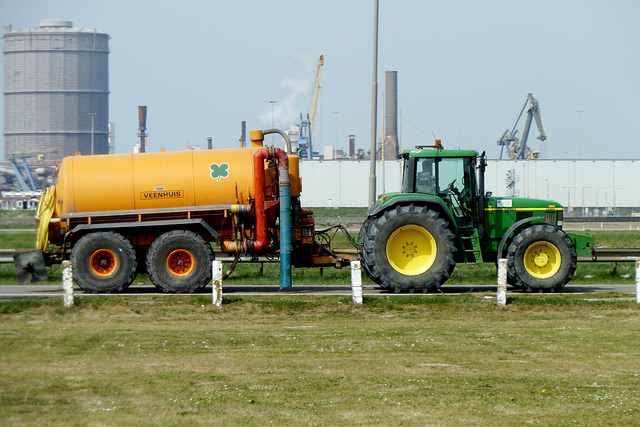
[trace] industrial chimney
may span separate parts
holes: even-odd
[[[349,158],[354,158],[355,156],[355,135],[349,135]]]
[[[398,158],[399,154],[399,149],[397,127],[397,71],[385,71],[385,125],[384,129],[385,133],[383,142],[384,146],[384,160],[394,160]]]

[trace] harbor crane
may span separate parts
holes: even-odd
[[[39,151],[18,152],[10,153],[8,157],[9,162],[14,172],[20,188],[23,192],[38,191],[39,188],[27,162],[27,158],[36,157],[41,158],[48,153],[56,153],[57,149],[44,149]],[[22,170],[17,160],[22,160],[24,170]]]
[[[318,108],[322,83],[322,76],[324,61],[324,55],[320,55],[317,67],[315,86],[311,109],[311,113],[307,115],[306,119],[301,115],[299,146],[299,154],[301,158],[312,159],[313,157],[313,142],[317,125]]]
[[[505,147],[510,159],[537,159],[540,152],[533,151],[527,146],[527,142],[532,120],[535,119],[540,135],[536,138],[543,142],[547,139],[547,135],[543,120],[540,111],[539,104],[533,93],[528,93],[525,103],[511,131],[507,128],[500,138],[496,144],[501,146],[500,157],[501,160]],[[520,119],[525,111],[527,114],[525,124],[522,133],[522,137],[520,140],[517,136],[518,131],[516,128]]]

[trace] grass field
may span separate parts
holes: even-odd
[[[456,295],[365,297],[363,307],[354,307],[349,298],[278,295],[263,297],[224,296],[222,310],[213,309],[211,295],[139,296],[76,296],[74,308],[63,308],[61,299],[0,301],[0,422],[3,426],[94,425],[457,425],[638,425],[640,414],[640,310],[635,300],[621,294],[573,295],[511,295],[505,308],[479,293]],[[580,264],[573,283],[634,283],[634,264]],[[244,264],[224,284],[278,284],[278,264],[266,264],[261,276],[258,264]],[[316,269],[294,269],[294,284],[348,284],[350,271],[325,268],[321,272]],[[449,283],[496,284],[495,265],[458,265]],[[640,247],[640,232],[592,232],[600,246]],[[0,232],[0,248],[33,248],[35,232]],[[0,264],[0,283],[16,283],[13,266]],[[48,282],[60,286],[60,270],[51,270]],[[148,283],[148,277],[139,274],[137,281]]]
[[[612,294],[587,300],[574,296],[511,296],[505,308],[479,295],[365,298],[364,307],[354,307],[346,297],[226,297],[221,311],[212,308],[210,296],[149,297],[79,297],[74,308],[63,309],[59,300],[0,302],[0,417],[3,425],[412,425],[637,425],[640,414],[640,311],[635,302]]]

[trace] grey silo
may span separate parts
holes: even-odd
[[[79,153],[85,154],[108,154],[108,73],[109,35],[103,32],[73,27],[70,20],[43,20],[39,28],[29,28],[12,31],[8,28],[4,35],[5,82],[4,89],[5,111],[5,159],[10,153],[56,149],[57,153],[46,157],[57,159]],[[93,151],[91,145],[93,134]]]

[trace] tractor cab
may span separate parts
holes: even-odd
[[[418,146],[415,150],[410,150],[403,153],[404,161],[404,168],[402,193],[417,193],[435,196],[442,200],[452,215],[459,227],[477,227],[480,223],[480,200],[476,172],[476,166],[477,152],[470,150],[426,150]]]

